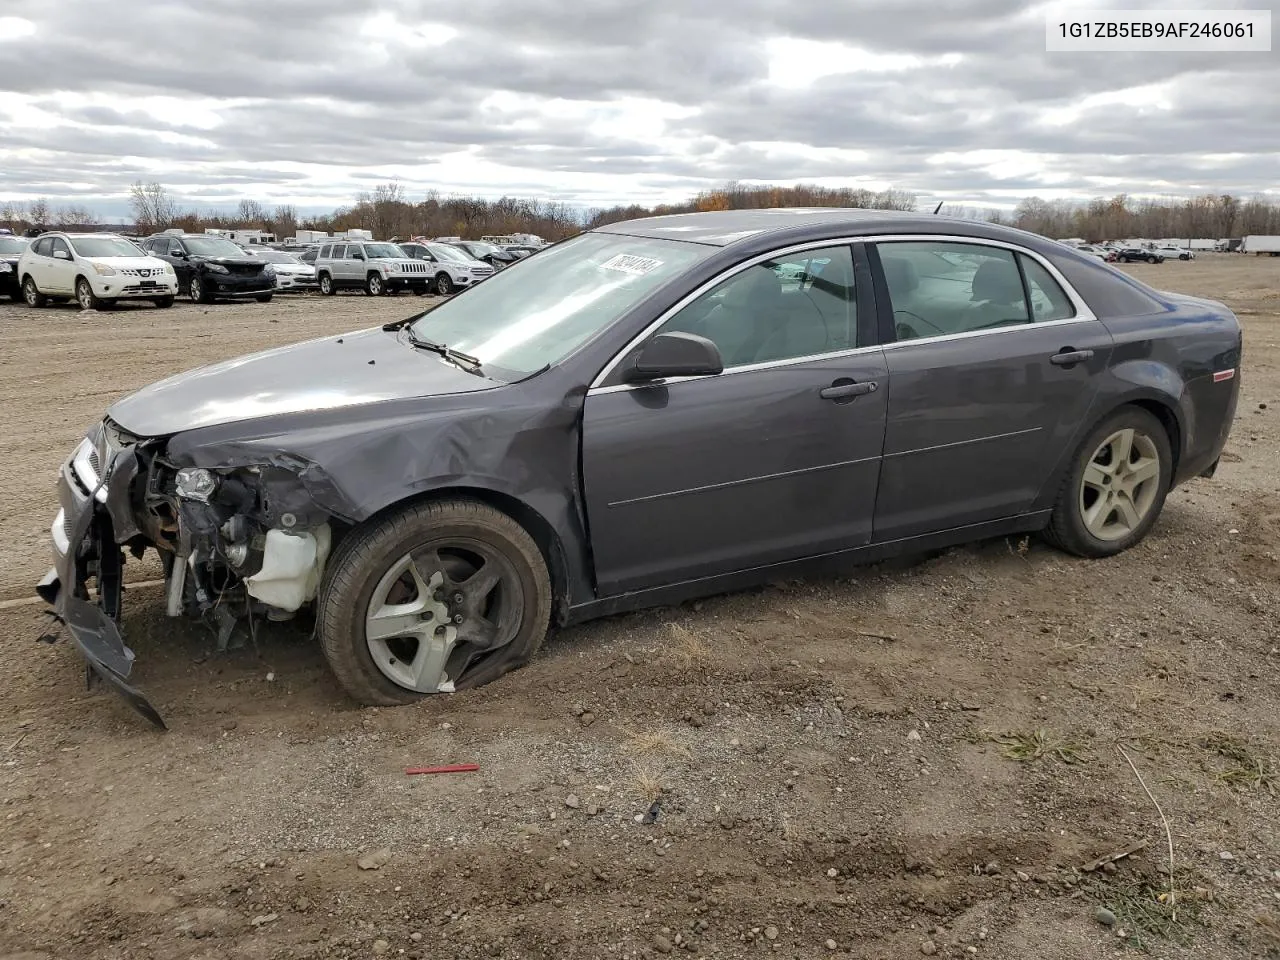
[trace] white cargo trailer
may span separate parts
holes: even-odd
[[[1243,238],[1239,251],[1258,255],[1268,254],[1272,256],[1280,256],[1280,235],[1248,235]]]

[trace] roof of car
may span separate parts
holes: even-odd
[[[934,215],[917,211],[900,211],[853,208],[773,208],[706,212],[649,217],[603,225],[594,229],[600,232],[685,241],[717,246],[724,246],[773,233],[796,235],[810,232],[816,237],[840,233],[848,235],[866,235],[878,233],[948,233],[956,235],[1026,241],[1032,236],[1022,231],[969,219]]]

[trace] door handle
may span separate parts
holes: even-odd
[[[1072,350],[1068,348],[1061,351],[1050,358],[1050,362],[1056,365],[1063,366],[1070,366],[1091,358],[1094,356],[1094,351],[1090,349],[1080,350]]]
[[[873,381],[858,382],[848,381],[838,381],[820,391],[820,398],[840,402],[848,402],[860,396],[875,392],[878,388],[877,382]]]

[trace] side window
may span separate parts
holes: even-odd
[[[36,241],[32,246],[33,253],[37,255],[47,257],[51,255],[51,238],[43,238]]]
[[[329,259],[332,249],[332,245],[323,245],[320,249],[316,259]]]
[[[71,251],[66,241],[59,237],[56,237],[51,239],[51,253],[55,254],[59,251],[63,252],[69,257],[71,257]]]
[[[346,247],[345,255],[347,260],[355,260],[364,252],[361,246],[357,244],[351,244]]]
[[[756,264],[728,278],[671,317],[658,332],[687,332],[707,337],[718,346],[726,368],[805,357],[851,349],[858,346],[856,301],[850,248],[838,246],[803,251]]]
[[[940,241],[910,241],[879,244],[878,251],[894,314],[894,324],[898,340],[962,333],[1030,322],[1021,276],[1013,251],[991,246]]]
[[[1076,315],[1075,307],[1063,288],[1041,264],[1032,258],[1020,254],[1018,258],[1024,272],[1031,300],[1031,309],[1033,321],[1040,322],[1068,319]]]

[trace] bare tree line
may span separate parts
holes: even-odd
[[[622,205],[583,211],[563,202],[507,197],[494,200],[429,192],[420,200],[411,200],[400,182],[382,183],[326,216],[300,216],[293,205],[265,206],[254,199],[242,199],[233,213],[184,211],[170,190],[158,182],[132,184],[129,201],[137,231],[148,233],[172,227],[200,231],[208,227],[265,229],[284,239],[300,228],[334,231],[363,227],[381,239],[450,235],[469,237],[528,231],[554,241],[605,223],[642,217],[700,211],[786,207],[835,207],[913,211],[917,207],[917,195],[900,190],[873,191],[861,188],[830,188],[813,185],[782,187],[731,182],[702,192],[682,203],[651,205]],[[942,213],[1011,225],[1053,238],[1080,237],[1092,241],[1129,238],[1206,237],[1215,239],[1253,234],[1280,234],[1280,204],[1257,197],[1245,200],[1229,195],[1205,195],[1184,199],[1135,199],[1122,195],[1079,202],[1026,198],[1010,213],[989,208],[946,205]],[[54,206],[46,198],[29,202],[0,204],[0,221],[14,228],[67,228],[92,226],[95,216],[82,205]]]
[[[1257,197],[1247,200],[1224,194],[1201,196],[1179,200],[1133,199],[1121,194],[1109,199],[1095,199],[1083,204],[1029,197],[1018,204],[1011,217],[994,216],[986,218],[996,222],[1004,222],[1032,232],[1055,238],[1078,237],[1094,242],[1131,238],[1199,238],[1220,239],[1259,234],[1280,235],[1280,205]]]

